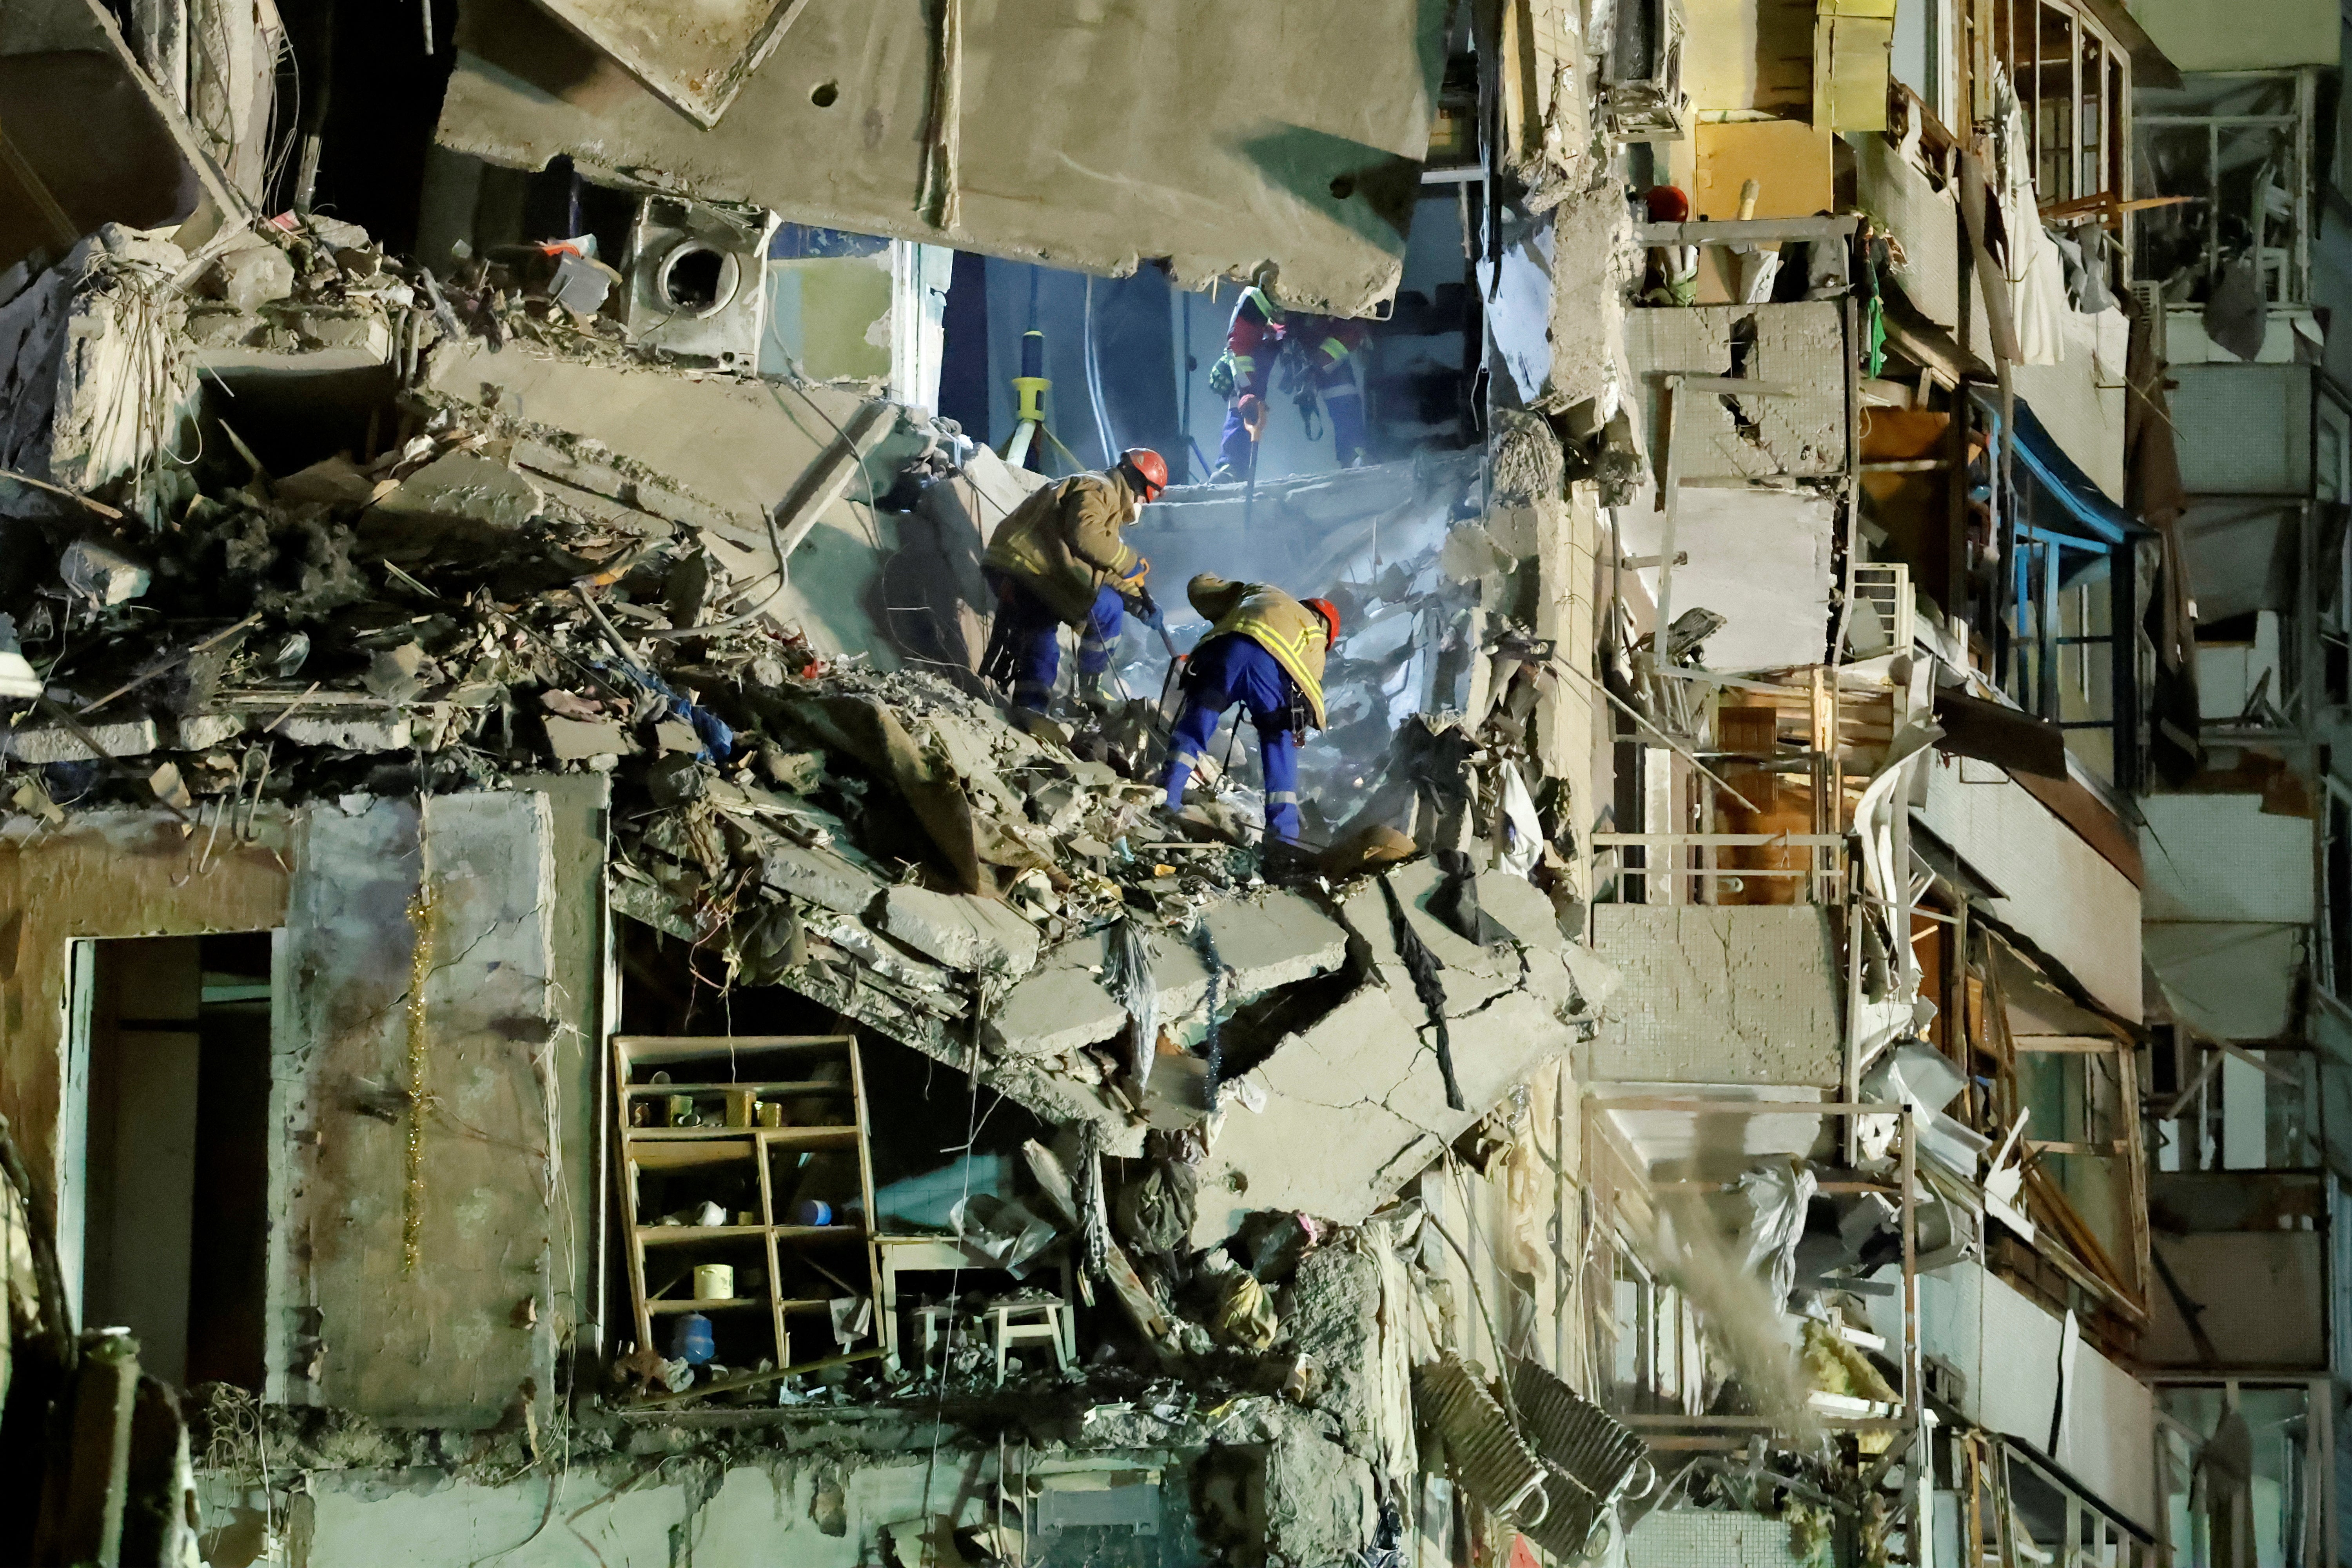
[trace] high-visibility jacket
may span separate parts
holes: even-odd
[[[1344,374],[1349,362],[1370,340],[1370,323],[1359,320],[1318,316],[1292,325],[1288,334],[1304,358],[1309,385],[1329,384]]]
[[[1202,573],[1188,584],[1187,596],[1195,610],[1213,624],[1209,636],[1242,634],[1265,649],[1293,679],[1309,707],[1313,724],[1319,729],[1326,722],[1322,678],[1328,647],[1325,620],[1296,598],[1269,584],[1228,581]]]
[[[1226,351],[1239,391],[1262,391],[1261,373],[1272,371],[1275,355],[1279,351],[1285,329],[1283,312],[1259,287],[1245,288],[1230,318]]]
[[[1120,472],[1075,475],[1035,491],[1013,510],[996,529],[985,552],[984,563],[1031,591],[1069,626],[1086,622],[1104,585],[1111,585],[1125,595],[1140,581],[1146,563],[1123,539],[1123,531],[1139,516],[1140,500]]]

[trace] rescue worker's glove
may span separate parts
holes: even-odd
[[[1213,364],[1209,373],[1208,384],[1213,395],[1223,398],[1233,396],[1236,384],[1235,367],[1232,354],[1228,353],[1220,355]]]
[[[1128,596],[1132,613],[1138,620],[1156,630],[1165,631],[1164,615],[1150,592],[1139,580]]]

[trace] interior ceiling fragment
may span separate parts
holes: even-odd
[[[927,6],[911,0],[810,8],[709,131],[528,0],[467,0],[437,135],[442,144],[495,163],[537,169],[565,153],[584,172],[707,199],[752,202],[794,220],[1124,276],[1148,258],[1164,258],[1180,285],[1194,287],[1275,260],[1284,304],[1349,315],[1367,314],[1396,289],[1436,99],[1447,6],[1435,0],[1306,0],[1272,9],[1234,0],[1141,0],[1113,28],[1073,15],[1080,5],[970,6],[962,27],[957,225],[934,228],[919,212],[935,57]]]

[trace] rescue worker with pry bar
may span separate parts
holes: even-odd
[[[1338,609],[1328,599],[1299,600],[1269,584],[1229,582],[1204,573],[1188,584],[1188,599],[1212,627],[1187,660],[1181,687],[1187,700],[1171,735],[1165,786],[1168,809],[1181,811],[1185,786],[1226,710],[1237,702],[1245,706],[1259,735],[1269,834],[1287,843],[1296,843],[1300,828],[1297,749],[1309,727],[1321,728],[1326,721],[1322,679],[1327,653],[1340,631]]]
[[[980,673],[987,679],[1011,682],[1016,705],[1043,712],[1058,673],[1060,626],[1079,627],[1080,700],[1097,704],[1105,700],[1104,680],[1125,613],[1157,627],[1165,624],[1145,584],[1150,563],[1124,542],[1123,532],[1138,520],[1141,505],[1156,499],[1167,484],[1168,468],[1157,451],[1128,448],[1109,471],[1075,475],[1033,492],[996,529],[983,558],[983,574],[998,599],[993,632]]]
[[[1278,269],[1269,261],[1255,269],[1230,318],[1225,352],[1212,367],[1209,383],[1212,393],[1229,399],[1228,414],[1223,430],[1217,465],[1208,479],[1212,483],[1238,483],[1254,477],[1254,441],[1246,399],[1264,400],[1285,336],[1284,313],[1266,291],[1275,282]]]

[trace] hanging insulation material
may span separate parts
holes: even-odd
[[[1139,1097],[1146,1087],[1155,1054],[1158,1031],[1157,988],[1149,945],[1143,931],[1131,915],[1124,915],[1107,929],[1103,984],[1129,1016],[1133,1031],[1129,1068],[1134,1093]]]

